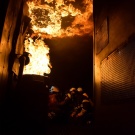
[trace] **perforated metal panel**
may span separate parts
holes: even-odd
[[[111,54],[107,57],[109,58],[104,59],[101,64],[101,102],[106,104],[107,103],[121,103],[126,102],[135,101],[135,41],[129,43],[120,49],[115,51]]]

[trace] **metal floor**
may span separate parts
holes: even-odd
[[[93,135],[93,126],[91,125],[80,126],[65,124],[57,124],[47,125],[47,123],[46,123],[43,128],[37,126],[37,127],[29,125],[27,128],[21,127],[19,125],[16,127],[13,126],[15,125],[10,125],[10,128],[9,126],[4,128],[0,134],[1,135],[12,135],[10,134],[15,135]]]
[[[93,125],[92,124],[90,125],[79,126],[66,124],[61,125],[63,124],[56,124],[58,125],[53,125],[49,127],[48,127],[47,131],[47,135],[93,135]]]

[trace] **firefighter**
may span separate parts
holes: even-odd
[[[49,95],[48,108],[49,112],[48,110],[48,117],[50,120],[55,119],[57,119],[60,113],[60,109],[59,105],[60,101],[59,102],[60,96],[60,92],[58,87],[54,86],[52,86],[49,90]]]
[[[76,97],[75,101],[76,99],[73,110],[72,111],[70,116],[73,118],[75,117],[79,109],[83,99],[82,93],[83,95],[83,91],[82,87],[78,87],[76,93]]]
[[[89,97],[87,93],[83,93],[83,99],[79,109],[76,115],[76,118],[79,119],[82,124],[90,124],[92,122],[93,118],[93,110],[94,104],[90,98]]]
[[[71,87],[69,91],[65,96],[65,100],[64,98],[63,104],[67,104],[69,102],[74,100],[76,91],[76,88],[72,87],[72,89]]]
[[[67,93],[65,95],[64,99],[60,104],[63,111],[63,121],[64,119],[66,123],[67,122],[70,121],[69,117],[70,119],[70,115],[74,107],[75,105],[76,107],[76,100],[77,102],[76,97],[76,93],[77,91],[75,87],[71,87]]]
[[[83,93],[83,89],[80,87],[78,88],[77,89],[78,93],[77,106],[75,106],[73,112],[71,113],[71,117],[74,118],[75,122],[78,124],[90,124],[93,118],[93,109],[94,105],[92,101],[89,97],[87,93]]]

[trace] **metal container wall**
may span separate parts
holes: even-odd
[[[117,50],[116,50],[105,59],[102,61],[101,66],[101,102],[106,104],[111,103],[115,103],[135,101],[135,61],[135,41],[131,41],[133,42],[129,42],[124,46]]]

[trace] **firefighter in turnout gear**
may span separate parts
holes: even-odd
[[[76,100],[77,102],[76,98],[77,94],[75,93],[77,92],[76,88],[73,87],[69,89],[69,90],[65,95],[64,99],[60,104],[62,108],[63,112],[63,114],[64,118],[62,118],[66,120],[64,121],[68,121],[71,113],[74,107],[75,105],[76,107]]]
[[[74,116],[75,118],[76,113],[77,115],[78,109],[79,109],[83,99],[82,93],[83,95],[83,89],[80,87],[77,88],[76,98],[75,101],[76,99],[73,110],[71,114],[72,119]]]
[[[72,87],[72,89],[71,87],[68,93],[67,92],[65,99],[64,100],[65,104],[70,101],[73,101],[74,99],[75,94],[76,92],[76,88]]]
[[[89,97],[87,93],[83,93],[83,89],[80,87],[77,89],[78,93],[77,106],[75,106],[73,111],[71,115],[72,119],[73,117],[77,124],[79,123],[80,124],[87,124],[85,123],[89,124],[91,123],[93,116],[93,109],[94,105],[92,101]]]
[[[55,119],[59,116],[60,112],[59,101],[60,97],[60,93],[59,89],[55,86],[52,86],[49,90],[49,96],[48,107],[49,111],[48,112],[48,117],[50,120]]]
[[[69,103],[70,102],[72,102],[72,104],[75,99],[76,92],[76,88],[72,87],[73,88],[70,88],[69,92],[65,94],[65,98],[64,99],[61,103],[61,105],[65,105]]]

